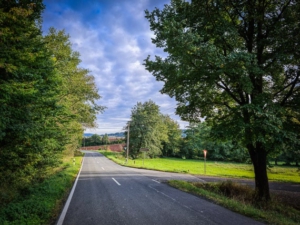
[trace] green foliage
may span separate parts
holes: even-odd
[[[110,143],[109,139],[107,134],[105,134],[102,138],[102,144],[106,145]]]
[[[247,156],[246,149],[241,146],[241,143],[230,141],[223,141],[217,140],[211,137],[211,127],[206,124],[208,123],[203,122],[201,123],[192,123],[189,128],[186,132],[186,136],[184,144],[182,147],[180,154],[188,158],[194,158],[203,157],[203,150],[206,149],[207,151],[207,158],[212,160],[225,161],[246,162]]]
[[[169,116],[163,115],[160,113],[159,108],[153,101],[149,100],[148,102],[142,103],[138,102],[136,106],[133,107],[131,117],[130,128],[129,126],[130,131],[129,144],[130,154],[133,158],[137,157],[140,151],[140,148],[148,148],[150,152],[147,152],[147,155],[153,158],[154,157],[162,155],[174,154],[179,150],[180,132],[178,124],[172,120]],[[127,130],[125,134],[127,137]]]
[[[54,66],[51,60],[50,55],[42,38],[40,29],[35,20],[41,12],[42,8],[41,1],[27,1],[27,5],[23,1],[20,3],[1,3],[0,7],[1,21],[0,19],[1,34],[0,49],[2,49],[0,56],[0,131],[0,202],[7,202],[21,188],[25,187],[38,177],[42,177],[44,173],[44,168],[50,166],[55,166],[57,162],[57,154],[62,151],[64,142],[58,144],[55,140],[63,140],[65,136],[55,131],[60,128],[56,122],[56,117],[64,113],[64,110],[57,104],[61,79],[54,71]],[[36,7],[29,3],[37,3]]]
[[[0,207],[0,224],[12,225],[29,224],[35,225],[45,224],[49,224],[49,222],[53,217],[59,210],[55,209],[62,205],[62,201],[68,195],[66,195],[72,186],[81,164],[72,165],[72,161],[65,166],[63,170],[57,173],[46,179],[41,183],[35,184],[28,188],[25,194],[21,197],[15,200],[4,207]],[[77,157],[76,160],[79,161],[83,158],[81,157]]]
[[[0,125],[0,207],[16,198],[33,183],[40,182],[46,177],[48,169],[59,164],[62,156],[66,151],[72,156],[75,149],[79,147],[83,126],[93,127],[97,112],[102,112],[103,108],[94,102],[100,98],[95,87],[93,78],[87,70],[78,67],[80,62],[78,53],[72,51],[68,36],[62,31],[58,32],[52,28],[47,36],[43,38],[39,21],[44,6],[40,0],[25,0],[23,1],[0,1],[0,8]]]
[[[180,150],[182,143],[181,131],[178,123],[170,118],[168,115],[162,115],[162,121],[164,126],[167,133],[167,139],[164,139],[162,143],[163,144],[162,155],[165,156],[177,156]]]
[[[150,60],[150,55],[145,61],[146,69],[154,74],[157,80],[165,83],[161,92],[176,98],[178,105],[176,112],[184,119],[191,121],[198,121],[203,117],[212,127],[212,132],[217,139],[224,140],[241,141],[248,151],[255,170],[256,187],[262,198],[269,199],[268,184],[266,173],[267,158],[269,154],[276,155],[283,146],[289,146],[293,149],[299,145],[299,114],[300,92],[299,44],[300,36],[299,20],[300,16],[300,3],[296,1],[261,2],[256,0],[244,1],[194,1],[172,0],[170,4],[165,6],[163,10],[156,9],[151,12],[146,11],[146,17],[155,36],[151,41],[170,55],[164,58],[156,56],[154,61]]]

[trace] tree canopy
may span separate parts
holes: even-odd
[[[102,111],[103,107],[97,105],[96,100],[100,98],[96,89],[93,78],[88,71],[79,67],[79,53],[72,51],[69,36],[62,31],[58,32],[52,28],[47,36],[43,38],[40,24],[42,11],[44,6],[41,0],[24,0],[20,1],[0,1],[0,162],[0,204],[10,201],[21,190],[25,190],[30,184],[43,178],[48,168],[58,165],[63,151],[68,150],[72,154],[80,144],[84,126],[94,126],[94,121],[97,113]]]
[[[300,3],[295,0],[271,1],[251,0],[247,1],[207,0],[194,0],[187,2],[180,0],[172,0],[170,4],[165,6],[163,10],[156,9],[151,12],[146,11],[146,17],[155,36],[152,40],[156,46],[164,49],[169,54],[164,58],[157,55],[153,61],[148,57],[145,61],[146,69],[153,73],[157,80],[165,82],[161,92],[176,98],[178,104],[176,112],[184,119],[191,121],[198,121],[203,117],[212,127],[212,134],[219,139],[229,139],[241,141],[248,150],[251,159],[254,166],[257,198],[269,200],[269,189],[266,168],[267,155],[272,153],[282,145],[296,146],[299,140],[300,81],[299,55],[300,25]]]
[[[146,153],[151,157],[161,156],[163,153],[167,155],[172,154],[178,150],[178,142],[181,136],[181,133],[179,129],[179,125],[168,116],[160,113],[159,106],[155,104],[152,100],[150,100],[143,103],[139,102],[132,108],[131,121],[130,121],[129,144],[130,154],[133,158],[137,157],[140,151],[140,148],[148,148],[149,152]],[[125,134],[127,137],[127,130]]]

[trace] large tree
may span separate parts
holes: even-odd
[[[57,162],[56,153],[63,149],[56,140],[63,140],[64,135],[57,132],[58,126],[55,122],[55,117],[63,113],[64,110],[56,104],[60,92],[59,87],[61,80],[59,76],[55,72],[51,56],[44,43],[40,27],[39,20],[44,6],[41,0],[21,0],[19,1],[0,1],[0,118],[0,193],[0,202],[2,203],[10,200],[17,190],[25,187],[36,178],[41,176],[45,170],[44,168]]]
[[[167,138],[163,138],[165,139],[162,141],[163,146],[162,153],[165,156],[175,156],[179,153],[181,144],[182,144],[182,132],[178,123],[172,119],[171,118],[169,115],[161,115],[162,125],[165,127],[164,132],[165,130],[167,134]]]
[[[163,131],[163,126],[161,122],[161,115],[159,110],[159,106],[154,103],[154,102],[150,100],[144,103],[138,102],[132,109],[132,113],[131,115],[129,144],[130,154],[133,158],[137,157],[140,151],[140,148],[148,148],[149,150],[148,154],[152,157],[156,156],[161,155],[162,144],[161,141],[166,138],[166,132]],[[125,132],[126,137],[128,132]]]
[[[96,101],[99,97],[93,78],[88,71],[79,67],[79,54],[72,51],[68,36],[62,31],[58,32],[52,29],[46,37],[42,37],[41,24],[41,14],[44,6],[41,0],[5,0],[0,2],[0,162],[0,204],[10,201],[24,189],[45,176],[50,166],[56,166],[61,158],[62,153],[66,149],[70,149],[71,154],[79,144],[83,131],[83,126],[93,126],[96,114],[104,108],[97,105]]]
[[[176,98],[178,104],[176,112],[184,119],[191,121],[197,121],[201,117],[205,117],[216,137],[242,141],[247,148],[254,167],[255,177],[256,196],[258,200],[270,200],[266,163],[268,154],[283,144],[291,146],[295,144],[299,130],[300,88],[299,78],[300,74],[299,62],[300,18],[300,3],[296,0],[282,0],[278,1],[264,0],[194,0],[187,2],[180,0],[172,0],[170,4],[165,6],[162,10],[156,8],[153,12],[146,11],[146,17],[155,36],[152,40],[156,46],[164,49],[168,54],[165,58],[157,56],[154,61],[148,57],[145,62],[146,67],[158,80],[164,82],[164,88],[160,91]]]
[[[51,54],[51,56],[54,66],[54,70],[61,80],[61,85],[59,86],[60,94],[57,103],[65,109],[63,114],[60,115],[57,119],[57,123],[60,124],[61,131],[59,132],[67,133],[68,137],[64,139],[68,144],[67,148],[69,149],[71,154],[77,146],[78,147],[82,138],[83,128],[91,127],[95,127],[96,114],[103,111],[104,107],[100,106],[97,101],[100,97],[94,81],[94,77],[91,75],[89,70],[80,67],[79,65],[81,61],[79,52],[73,51],[71,42],[70,41],[70,37],[64,30],[58,31],[54,28],[50,28],[48,33],[44,38],[47,48]]]

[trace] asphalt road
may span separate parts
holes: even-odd
[[[222,207],[200,198],[180,191],[160,182],[160,180],[178,179],[195,180],[200,180],[190,175],[159,172],[123,167],[114,163],[98,153],[86,153],[81,171],[71,199],[66,205],[64,211],[57,224],[72,225],[93,225],[97,224],[106,225],[111,225],[115,224],[120,225],[143,225],[162,224],[166,225],[185,224],[222,224],[226,225],[239,224],[263,224],[230,211]]]

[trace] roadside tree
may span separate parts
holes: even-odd
[[[269,1],[251,0],[247,1],[207,0],[193,0],[189,2],[181,0],[172,0],[170,4],[165,6],[163,10],[156,9],[151,12],[146,11],[146,17],[155,36],[152,40],[156,46],[164,49],[169,54],[164,58],[157,56],[152,60],[148,57],[145,61],[146,69],[154,74],[157,80],[165,83],[161,91],[177,99],[178,105],[176,112],[184,119],[190,121],[198,121],[203,117],[211,125],[214,136],[220,139],[228,139],[242,141],[248,152],[254,167],[256,195],[257,200],[270,200],[267,172],[267,157],[275,148],[284,144],[292,146],[300,140],[297,136],[299,132],[300,88],[300,50],[299,46],[300,34],[300,2],[295,0]]]

